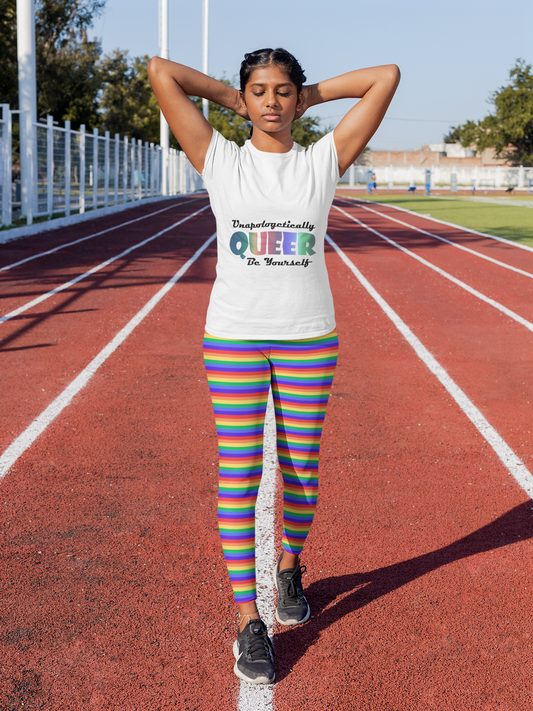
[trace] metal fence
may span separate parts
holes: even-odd
[[[533,187],[533,168],[521,166],[456,166],[450,165],[445,167],[441,166],[432,166],[430,170],[431,187],[448,186],[453,182],[463,188],[478,190],[505,190],[509,188],[525,189],[532,193]],[[377,183],[391,187],[408,185],[413,186],[427,184],[426,166],[388,166],[354,165],[345,174],[343,181],[355,185],[360,184],[367,185],[369,178],[369,174],[375,174]]]
[[[104,135],[99,135],[98,128],[88,133],[82,125],[79,130],[72,130],[68,120],[63,127],[54,125],[53,117],[48,115],[46,123],[38,122],[33,125],[33,179],[31,203],[31,218],[45,216],[51,217],[65,216],[103,207],[110,207],[163,195],[163,171],[167,171],[167,195],[193,192],[202,188],[202,180],[183,153],[171,148],[166,158],[160,146],[116,134],[112,138],[107,130]],[[2,225],[11,225],[13,216],[12,203],[13,186],[11,160],[12,147],[11,112],[4,103],[0,123],[0,151],[2,159],[0,164],[1,212]]]

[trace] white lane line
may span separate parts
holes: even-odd
[[[522,461],[497,432],[459,386],[455,382],[446,371],[409,328],[331,238],[326,234],[326,239],[362,285],[390,319],[419,357],[437,378],[495,452],[504,465],[515,479],[519,486],[533,499],[533,476]]]
[[[509,309],[498,302],[485,295],[443,270],[401,245],[347,213],[336,205],[332,206],[350,219],[369,231],[375,234],[392,245],[438,273],[486,303],[490,305],[533,332],[533,323],[525,319],[515,312]]]
[[[508,269],[525,276],[533,279],[533,273],[525,271],[505,263],[459,244],[445,238],[392,217],[384,213],[365,206],[366,205],[359,205],[360,208],[373,213],[404,226],[410,229],[426,235],[446,243],[471,254],[502,267]]]
[[[100,367],[126,339],[200,256],[216,237],[215,232],[176,273],[117,334],[67,387],[13,442],[5,451],[0,458],[0,481],[18,459],[33,443],[83,388]]]
[[[418,213],[395,205],[366,200],[358,197],[345,196],[344,198],[337,198],[340,199],[358,201],[364,202],[370,204],[377,204],[404,212],[414,216],[418,217],[451,227],[455,228],[460,231],[464,231],[490,239],[502,242],[510,246],[516,247],[524,250],[533,252],[533,247],[498,236],[492,235],[474,230],[454,223],[448,222],[429,216]]]
[[[197,199],[192,199],[183,202],[179,202],[137,218],[121,223],[117,225],[100,231],[70,242],[62,244],[51,249],[26,258],[0,268],[0,272],[6,271],[33,260],[53,253],[67,247],[75,245],[127,225],[149,218],[166,211],[189,203],[197,201]],[[99,216],[96,214],[95,219]]]
[[[167,232],[178,226],[207,209],[210,205],[208,204],[199,210],[140,242],[130,247],[119,254],[105,261],[73,279],[51,290],[3,316],[0,317],[0,323],[5,322],[24,312],[54,295],[70,287],[133,251],[141,247]]]
[[[256,507],[256,567],[258,598],[257,603],[261,617],[267,626],[270,636],[273,635],[275,603],[275,585],[273,579],[273,570],[276,562],[274,534],[276,475],[278,465],[275,416],[272,395],[270,391],[265,421],[264,440],[264,455],[263,472]],[[238,711],[261,711],[274,709],[274,685],[254,685],[241,681],[238,702]]]

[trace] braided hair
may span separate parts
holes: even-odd
[[[289,78],[295,85],[299,94],[306,79],[304,72],[300,64],[293,55],[286,50],[281,48],[272,49],[270,48],[264,48],[250,53],[246,53],[241,64],[240,73],[240,88],[243,93],[252,73],[256,68],[264,66],[274,65],[278,66],[284,70]]]
[[[306,80],[306,77],[300,64],[293,55],[283,48],[265,48],[244,54],[244,59],[241,64],[240,73],[240,88],[244,95],[245,88],[250,79],[252,74],[255,69],[264,66],[275,65],[283,69],[289,78],[297,88],[297,94],[299,95]],[[249,138],[252,137],[253,127],[251,127]]]

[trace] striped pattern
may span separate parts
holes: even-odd
[[[255,506],[262,473],[264,421],[269,390],[272,385],[276,419],[278,456],[284,484],[284,512],[283,547],[289,552],[300,554],[312,523],[317,502],[319,449],[324,417],[337,360],[338,340],[335,332],[322,337],[293,341],[259,341],[222,339],[204,335],[204,356],[215,415],[219,445],[219,464],[220,470],[218,508],[219,531],[236,603],[256,600],[255,561]]]

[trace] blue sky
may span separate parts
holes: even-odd
[[[373,149],[405,150],[440,141],[451,125],[485,116],[491,108],[487,102],[490,93],[507,82],[510,69],[518,56],[533,64],[533,0],[515,0],[507,6],[499,0],[448,0],[442,3],[417,0],[392,0],[320,2],[316,0],[273,0],[263,3],[252,0],[210,0],[210,19],[209,74],[231,78],[237,74],[244,52],[267,46],[287,48],[299,59],[311,83],[363,66],[397,63],[402,71],[402,81],[384,122],[370,143]],[[106,9],[89,34],[101,38],[104,53],[118,47],[129,50],[130,55],[157,54],[159,39],[158,0],[107,0]],[[202,69],[202,0],[170,0],[170,59]],[[335,125],[354,102],[343,100],[311,108],[309,113],[320,117],[323,125]]]

